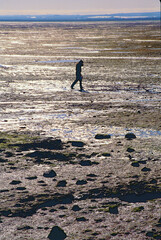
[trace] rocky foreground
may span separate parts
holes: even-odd
[[[161,239],[161,218],[160,214],[161,194],[160,159],[160,143],[151,137],[144,140],[129,132],[124,136],[115,137],[108,134],[97,134],[90,142],[74,141],[62,142],[62,139],[47,138],[28,132],[19,133],[15,132],[0,132],[0,139],[1,188],[0,186],[1,197],[0,212],[1,232],[0,239],[3,240],[26,240],[42,240],[46,239],[61,240],[65,239],[70,240],[75,239],[79,240],[136,239],[140,240],[149,239]]]

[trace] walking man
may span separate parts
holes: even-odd
[[[81,59],[76,65],[76,80],[72,83],[71,88],[72,89],[73,89],[75,84],[79,81],[80,83],[80,91],[83,91],[84,90],[82,86],[82,81],[83,77],[81,73],[81,67],[83,66],[83,62]]]

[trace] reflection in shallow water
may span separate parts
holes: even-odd
[[[107,56],[103,57],[105,56],[98,57],[100,56],[96,56],[91,58],[94,59],[124,59],[139,60],[161,60],[161,57],[144,57],[146,56],[141,57],[137,56],[139,57],[135,56]],[[88,59],[92,57],[85,57],[87,56],[83,57],[84,58]]]
[[[62,59],[64,60],[59,60],[45,61],[35,61],[38,63],[71,63],[69,62],[74,63],[75,63],[79,61],[80,60],[68,60]]]
[[[68,114],[64,113],[60,113],[58,114],[53,114],[49,115],[53,118],[60,119],[65,119],[70,117]]]
[[[142,42],[160,42],[161,40],[159,39],[124,39],[125,41],[129,41]]]
[[[115,60],[120,59],[138,60],[161,60],[161,57],[148,57],[126,56],[92,56],[92,59],[117,59]],[[35,61],[38,63],[75,63],[79,61],[78,59],[62,59],[60,60],[41,61]],[[84,59],[91,59],[91,57],[89,56],[83,56]],[[131,53],[129,52],[111,52],[114,53]],[[98,52],[97,50],[96,52]]]
[[[137,136],[144,137],[150,137],[157,136],[161,136],[161,131],[153,130],[135,129],[136,133]]]
[[[129,102],[156,102],[154,101],[159,102],[161,101],[161,99],[157,99],[159,98],[155,99],[137,99],[129,100]],[[156,94],[161,93],[161,92],[156,92]]]
[[[128,132],[132,132],[137,136],[135,137],[144,138],[157,137],[157,138],[161,136],[161,131],[150,129],[146,129],[136,128],[130,129],[112,126],[102,130],[102,128],[100,127],[86,127],[88,128],[77,127],[77,129],[71,129],[67,127],[64,129],[51,129],[52,132],[57,132],[57,134],[62,135],[63,138],[65,139],[78,140],[82,139],[86,140],[90,140],[95,138],[95,135],[102,132],[110,135],[113,137],[125,137],[126,133]]]

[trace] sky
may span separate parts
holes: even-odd
[[[160,0],[0,0],[0,15],[27,14],[31,15],[42,14],[99,14],[109,14],[114,13],[147,12],[151,12],[160,11]]]

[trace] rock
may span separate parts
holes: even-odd
[[[95,139],[107,139],[111,138],[111,135],[107,134],[96,134],[95,137]]]
[[[59,209],[64,210],[68,208],[64,206],[60,206]]]
[[[132,160],[132,156],[130,155],[128,155],[128,157],[131,161]]]
[[[50,209],[52,210],[49,210],[49,212],[56,212],[58,210],[54,209]]]
[[[57,183],[57,187],[66,187],[67,181],[66,180],[62,180]]]
[[[104,222],[102,221],[104,220],[100,218],[98,219],[94,219],[96,223]]]
[[[98,165],[99,163],[100,162],[94,161],[93,160],[92,165]]]
[[[8,210],[4,210],[0,211],[0,215],[3,216],[7,217],[12,213],[10,209]]]
[[[102,156],[106,157],[110,157],[112,155],[109,153],[103,153]]]
[[[2,163],[7,162],[7,159],[1,158],[0,156],[0,162]]]
[[[87,184],[87,181],[85,180],[79,180],[75,183],[78,185],[83,185]]]
[[[81,166],[91,166],[92,164],[93,163],[89,160],[81,160],[80,163]]]
[[[134,167],[139,167],[140,166],[138,161],[135,161],[130,164]]]
[[[11,157],[15,155],[11,152],[5,152],[5,156],[7,157]]]
[[[115,206],[110,206],[109,208],[109,212],[112,214],[118,214],[118,206],[117,206],[113,205]]]
[[[87,181],[92,181],[93,182],[97,180],[93,178],[92,178],[87,178]]]
[[[129,152],[130,153],[135,151],[133,148],[129,147],[128,149],[127,147],[127,152]]]
[[[26,187],[17,187],[16,190],[22,191],[26,190]]]
[[[149,237],[153,237],[154,233],[151,231],[150,231],[146,233],[146,236]]]
[[[53,150],[53,149],[56,150],[61,150],[63,147],[62,141],[59,139],[54,140],[52,139],[46,139],[48,140],[44,140],[39,143],[39,147],[41,148]]]
[[[80,211],[81,209],[78,205],[74,205],[72,208],[73,211]]]
[[[90,173],[92,174],[87,174],[88,177],[97,177],[97,175]]]
[[[2,189],[1,191],[0,189],[0,193],[6,192],[10,192],[9,191],[8,189]]]
[[[56,176],[56,175],[55,171],[51,170],[48,171],[43,174],[44,177],[48,178],[52,178]]]
[[[80,217],[78,218],[75,219],[79,222],[80,221],[87,221],[87,219],[83,217]]]
[[[21,183],[21,181],[17,180],[13,180],[13,181],[9,183],[12,185],[16,185]]]
[[[48,239],[53,240],[64,240],[67,236],[63,230],[59,227],[58,226],[54,226],[51,231],[49,235],[48,234]]]
[[[136,135],[133,133],[127,133],[125,136],[125,137],[127,140],[131,140],[136,138]]]
[[[151,169],[146,167],[145,167],[141,169],[141,171],[146,172],[151,171]]]
[[[70,141],[69,143],[73,144],[72,145],[72,146],[77,147],[82,147],[86,144],[81,141]]]

